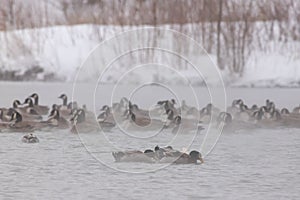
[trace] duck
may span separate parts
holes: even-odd
[[[71,130],[69,130],[73,133],[87,133],[96,131],[99,128],[97,124],[96,120],[91,121],[87,121],[86,118],[86,114],[84,109],[78,109],[74,114],[74,116],[70,119],[71,125]]]
[[[23,104],[25,106],[23,106],[21,111],[23,116],[24,117],[29,120],[42,120],[42,115],[38,112],[34,106],[33,100],[30,98],[26,98]]]
[[[233,133],[240,130],[248,130],[256,128],[258,126],[253,122],[247,122],[239,120],[235,120],[230,113],[226,112],[220,112],[220,113],[217,119],[216,128],[226,133]]]
[[[185,153],[170,155],[166,154],[166,156],[162,158],[159,162],[162,163],[170,162],[174,164],[198,164],[198,162],[199,160],[201,165],[202,164],[204,163],[204,160],[201,153],[195,150],[192,150],[189,154]]]
[[[18,111],[14,110],[11,113],[11,123],[9,125],[9,131],[16,132],[32,132],[38,128],[36,127],[38,127],[36,122],[24,121],[22,116]]]
[[[233,117],[236,113],[240,112],[240,109],[243,104],[244,106],[244,101],[241,99],[235,99],[234,101],[233,99],[232,105],[229,107],[228,107],[226,112],[230,113]]]
[[[292,113],[299,114],[300,114],[300,106],[298,106],[294,108],[293,109]]]
[[[175,125],[173,129],[172,128],[172,132],[173,134],[182,133],[192,133],[196,131],[196,133],[200,133],[200,131],[206,129],[202,126],[202,122],[201,121],[186,119],[182,119],[182,117],[180,116],[176,116],[174,119],[174,123]]]
[[[111,114],[111,109],[106,105],[107,106],[103,106],[101,110],[99,110],[103,112],[101,113],[97,116],[97,121],[102,130],[106,131],[110,131],[111,129],[115,127],[116,123],[114,119],[114,117],[112,113]]]
[[[69,128],[69,124],[68,120],[61,116],[60,115],[59,111],[55,106],[51,111],[49,117],[48,115],[48,119],[45,121],[43,122],[46,123],[49,127],[54,128],[52,127],[59,129],[65,129]]]
[[[22,137],[22,142],[25,143],[38,143],[39,141],[39,139],[31,133],[29,134],[28,134]]]
[[[212,117],[217,117],[220,112],[220,110],[216,107],[214,106],[210,103],[205,106],[205,107],[200,110],[200,119],[203,123],[207,124],[211,122]]]
[[[1,122],[9,122],[11,118],[11,117],[8,113],[9,110],[7,109],[0,108],[0,118]]]
[[[239,109],[239,111],[235,112],[233,113],[235,113],[233,117],[236,120],[247,122],[250,120],[252,112],[252,110],[248,108],[248,106],[244,104],[240,104]]]
[[[121,126],[125,128],[124,129],[128,130],[143,131],[162,130],[166,127],[164,122],[163,122],[160,120],[143,117],[138,117],[130,110],[128,110],[128,113],[125,120],[123,122]]]
[[[34,100],[34,104],[33,106],[36,111],[40,114],[43,115],[47,115],[49,111],[49,107],[47,106],[39,105],[39,97],[37,93],[34,93],[28,97],[31,98]]]
[[[157,159],[155,157],[155,153],[151,150],[146,150],[143,152],[138,150],[135,150],[131,151],[124,151],[112,152],[112,156],[114,157],[116,163],[117,162],[134,162],[151,163],[156,163],[157,161]]]
[[[60,114],[66,118],[69,118],[71,115],[71,113],[73,109],[77,109],[76,104],[74,106],[74,103],[69,103],[68,105],[68,98],[66,94],[61,94],[58,98],[62,99],[62,101],[63,101],[61,105],[57,105],[58,108],[60,112]],[[53,104],[52,108],[54,106]]]

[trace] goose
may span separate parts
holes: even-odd
[[[116,122],[115,122],[113,114],[112,114],[110,109],[106,104],[105,107],[104,105],[100,111],[104,111],[97,116],[97,121],[102,130],[107,131],[108,131],[115,127]]]
[[[9,131],[16,132],[32,132],[38,128],[37,123],[35,122],[27,121],[23,121],[23,117],[22,116],[18,111],[14,110],[13,110],[11,114],[11,124],[9,126]]]
[[[68,119],[67,121],[64,117],[60,116],[59,110],[57,108],[53,108],[50,113],[50,115],[49,115],[47,120],[43,122],[45,123],[49,126],[53,128],[54,127],[58,129],[65,129],[69,128],[69,124]]]
[[[10,114],[9,116],[8,113],[8,109],[5,109],[1,108],[0,111],[0,120],[3,122],[9,122],[11,118]]]
[[[204,130],[204,128],[201,124],[201,122],[196,120],[182,119],[182,117],[180,116],[176,116],[174,119],[174,123],[175,125],[173,129],[172,128],[172,133],[174,134],[181,133],[179,134],[186,133],[192,133],[196,131],[196,133],[198,133],[202,130]]]
[[[239,130],[244,130],[253,129],[257,127],[257,125],[253,122],[247,122],[239,120],[235,120],[230,113],[226,112],[221,112],[218,117],[217,120],[216,128],[226,133],[231,133],[235,132]]]
[[[121,126],[125,128],[124,129],[128,130],[143,131],[160,130],[160,131],[165,128],[165,123],[160,120],[143,117],[138,117],[130,110],[128,110],[127,118],[123,123]]]
[[[49,107],[47,106],[39,105],[39,97],[37,93],[34,93],[28,97],[32,98],[34,101],[34,106],[33,106],[36,111],[40,114],[43,115],[47,115],[49,111]]]
[[[71,123],[71,130],[69,130],[73,133],[87,133],[96,131],[99,128],[97,124],[96,120],[91,121],[87,121],[86,118],[86,114],[84,110],[85,109],[78,109],[74,114],[74,116],[70,119]]]

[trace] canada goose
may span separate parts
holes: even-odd
[[[176,116],[174,119],[174,123],[175,125],[173,129],[172,128],[172,132],[173,134],[182,133],[192,133],[196,131],[196,133],[200,133],[198,132],[204,129],[204,128],[201,124],[201,122],[196,120],[184,119],[181,118],[181,116]]]
[[[216,128],[222,131],[227,133],[231,133],[240,130],[244,130],[253,129],[257,127],[257,126],[255,123],[251,122],[247,122],[239,120],[234,120],[231,114],[226,112],[221,112],[218,117],[217,120]]]
[[[98,115],[97,119],[98,123],[100,126],[102,130],[107,131],[111,130],[114,126],[115,128],[115,122],[113,114],[111,112],[110,108],[107,106],[103,106],[101,110],[99,111],[104,111]]]
[[[44,123],[47,123],[50,127],[54,127],[60,129],[65,129],[69,128],[69,124],[68,120],[67,120],[61,116],[60,115],[59,110],[57,108],[53,108],[55,109],[52,109],[48,118]]]
[[[39,114],[43,115],[47,115],[49,111],[49,107],[47,106],[45,106],[39,105],[39,97],[37,93],[34,93],[28,97],[33,98],[34,102],[34,106],[33,107]]]
[[[217,117],[220,112],[220,111],[217,107],[213,106],[210,102],[209,104],[200,110],[200,119],[203,123],[207,123],[206,124],[210,122],[213,117]]]
[[[72,125],[71,128],[71,132],[74,133],[87,133],[96,131],[99,128],[97,124],[96,120],[91,121],[87,121],[86,118],[86,114],[84,110],[82,109],[78,109],[74,114],[74,115],[70,120]]]
[[[156,130],[160,130],[160,131],[165,128],[165,123],[160,120],[153,119],[144,117],[138,117],[130,110],[129,110],[127,115],[127,119],[123,122],[122,127],[127,130],[145,131]]]
[[[11,116],[11,122],[12,122],[9,126],[9,131],[18,132],[30,132],[34,131],[37,127],[36,126],[37,124],[33,122],[23,121],[22,115],[17,111],[15,110],[13,110]]]
[[[0,111],[0,121],[5,122],[9,122],[11,118],[10,114],[9,116],[8,113],[8,109],[5,109],[1,108]]]

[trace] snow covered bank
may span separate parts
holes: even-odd
[[[136,29],[136,27],[101,26],[91,25],[81,25],[77,26],[61,26],[36,29],[29,29],[7,32],[0,32],[0,79],[5,80],[7,73],[13,72],[12,80],[24,80],[73,81],[74,77],[80,66],[94,48],[102,41],[113,36],[118,33],[128,30]],[[287,43],[280,42],[267,44],[269,50],[264,52],[254,49],[247,60],[243,75],[239,77],[234,76],[226,70],[220,72],[225,82],[228,86],[245,87],[296,87],[300,86],[300,45],[292,41]],[[186,62],[163,56],[157,58],[158,64],[167,64],[175,70],[164,69],[152,67],[142,70],[135,70],[129,73],[130,76],[126,80],[131,83],[146,81],[148,82],[160,80],[175,84],[184,84],[182,76],[186,77],[189,83],[199,85],[203,85],[207,81],[212,83],[218,79],[214,71],[215,67],[216,59],[215,55],[206,56],[204,52],[195,51],[184,44],[182,44],[176,39],[166,39],[161,36],[167,43],[172,43],[172,48],[193,59],[197,60],[195,64],[202,67],[201,69],[204,74],[202,78]],[[115,64],[114,69],[106,72],[100,81],[107,82],[115,82],[130,69],[131,60],[123,60]],[[110,49],[107,49],[107,52],[102,55],[97,57],[93,65],[85,75],[81,77],[81,81],[87,81],[92,78],[97,79],[105,66],[102,60],[108,58]],[[151,44],[151,42],[141,36],[143,42]],[[32,69],[36,73],[32,76],[28,76]],[[120,45],[130,46],[132,41],[127,41],[129,43]],[[112,51],[119,52],[118,48]],[[37,70],[37,66],[42,69]]]

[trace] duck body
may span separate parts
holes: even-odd
[[[33,134],[29,134],[24,136],[23,135],[22,142],[25,143],[38,143],[39,141],[39,139],[35,136]]]
[[[184,164],[196,164],[198,160],[202,163],[204,162],[201,154],[197,151],[191,151],[190,154],[179,152],[180,151],[169,150],[161,148],[157,149],[157,146],[155,151],[149,150],[143,151],[145,152],[139,151],[126,151],[112,152],[112,154],[116,162],[131,162],[152,163],[163,163]]]
[[[141,151],[120,151],[118,152],[112,152],[112,154],[116,162],[136,162],[149,163],[153,163],[157,162],[157,161],[153,155],[149,153],[145,153]]]
[[[49,107],[47,106],[39,105],[39,97],[37,93],[34,93],[28,97],[31,98],[35,101],[34,102],[33,108],[41,115],[47,115],[49,111]]]

